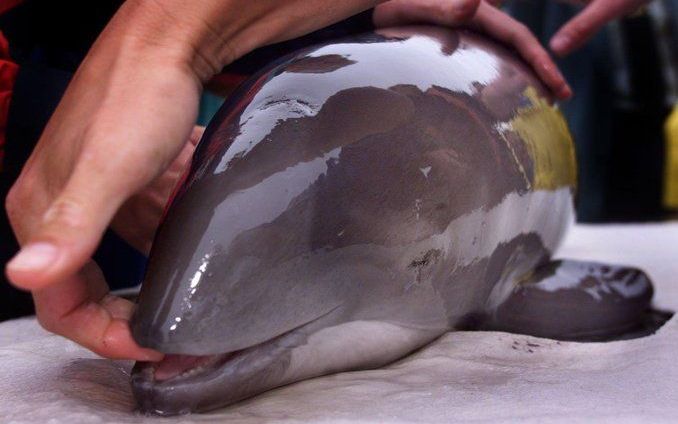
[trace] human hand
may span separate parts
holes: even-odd
[[[512,18],[485,1],[471,0],[456,4],[443,0],[392,0],[375,7],[374,20],[375,26],[380,27],[392,26],[413,23],[430,23],[453,27],[468,27],[485,33],[513,47],[534,70],[541,79],[559,99],[568,99],[573,93],[558,68],[544,48],[526,26]]]
[[[586,5],[583,10],[571,19],[560,28],[550,41],[550,47],[553,52],[560,56],[564,56],[579,48],[584,44],[601,28],[610,21],[631,14],[650,2],[650,0],[571,0],[570,2],[582,4]]]
[[[77,72],[6,201],[6,208],[22,250],[6,267],[7,276],[15,285],[32,291],[39,321],[47,329],[71,339],[103,356],[144,360],[159,360],[163,355],[140,347],[132,339],[127,320],[133,311],[131,303],[111,296],[99,269],[90,258],[109,224],[140,249],[146,250],[159,208],[149,212],[147,201],[139,210],[133,196],[153,184],[183,152],[195,121],[202,84],[229,62],[259,46],[298,36],[373,6],[377,1],[290,0],[283,2],[254,2],[243,0],[162,1],[127,0],[96,42]],[[144,233],[135,233],[140,224],[129,216],[140,216],[147,220]],[[166,190],[155,200],[160,204]]]
[[[130,301],[109,295],[107,286],[99,267],[91,260],[74,276],[70,277],[57,286],[33,292],[36,309],[42,325],[51,332],[73,334],[72,339],[100,354],[115,358],[125,358],[131,355],[138,358],[158,359],[162,356],[150,350],[139,348],[132,340],[128,330],[128,322],[133,310],[133,305]],[[125,240],[142,252],[147,253],[169,197],[187,168],[196,145],[204,131],[204,127],[195,127],[180,153],[165,172],[129,199],[120,209],[113,220],[111,227]]]

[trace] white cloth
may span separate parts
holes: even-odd
[[[128,380],[131,363],[103,360],[66,340],[45,333],[32,318],[0,324],[0,423],[152,423],[257,422],[364,422],[385,423],[514,422],[518,420],[529,422],[675,422],[678,418],[678,321],[674,317],[657,334],[639,339],[606,343],[569,343],[503,333],[456,332],[448,334],[417,353],[391,366],[379,370],[345,373],[306,381],[267,393],[256,398],[215,413],[163,419],[135,415]],[[659,308],[678,310],[678,223],[628,226],[574,226],[559,256],[640,266],[648,272],[656,285],[655,302]]]

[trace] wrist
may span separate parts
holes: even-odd
[[[131,52],[150,61],[160,61],[170,66],[184,68],[189,71],[203,84],[207,81],[227,64],[245,52],[233,51],[227,41],[230,39],[229,34],[216,32],[205,17],[210,15],[209,5],[213,2],[187,2],[172,0],[167,1],[141,0],[127,0],[116,14],[106,29],[107,35],[119,41],[122,51]],[[229,2],[221,0],[222,5]]]
[[[132,40],[142,49],[150,49],[149,55],[156,49],[165,54],[171,54],[173,59],[186,66],[204,83],[230,63],[247,53],[261,46],[298,37],[331,24],[375,5],[384,0],[344,0],[337,2],[326,0],[287,0],[282,2],[231,0],[197,0],[190,2],[183,0],[127,0],[113,19],[110,26],[130,35]]]

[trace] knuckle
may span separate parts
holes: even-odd
[[[517,23],[510,32],[510,40],[512,44],[516,47],[528,48],[530,43],[532,43],[532,34],[528,27],[521,23]]]
[[[47,331],[57,334],[59,333],[59,327],[56,320],[51,317],[44,314],[38,313],[37,316],[37,320],[41,327]]]
[[[554,70],[548,61],[541,55],[537,53],[533,55],[532,62],[534,63],[534,67],[537,72],[547,83],[552,82],[558,78],[553,76]]]
[[[447,2],[426,2],[421,6],[423,11],[426,15],[435,16],[448,16],[453,9],[452,9],[451,5]]]
[[[460,0],[457,6],[458,14],[463,17],[468,17],[474,14],[477,10],[479,6],[480,2],[479,0]]]
[[[478,4],[478,0],[456,0],[458,1],[435,2],[429,5],[429,13],[435,16],[442,16],[457,21],[465,19],[472,15],[476,11]]]
[[[24,184],[17,182],[10,189],[5,199],[5,203],[4,204],[9,221],[14,226],[18,223],[26,206],[26,202],[30,193],[27,189]]]
[[[526,25],[522,23],[519,23],[515,25],[514,33],[517,39],[522,39],[531,35],[531,33],[529,29]]]
[[[407,10],[401,7],[397,7],[397,5],[394,5],[390,2],[383,3],[383,4],[387,10],[390,10],[392,16],[391,25],[394,23],[401,23],[410,21],[410,16]],[[424,12],[430,12],[430,9],[424,6]],[[390,8],[389,6],[395,6]]]
[[[54,202],[45,214],[43,218],[44,223],[49,225],[52,224],[57,225],[63,229],[79,229],[85,227],[85,216],[81,202],[75,199],[67,197],[62,197]]]
[[[583,22],[579,20],[573,20],[568,26],[565,30],[566,35],[572,39],[577,39],[585,37],[589,30],[588,26]]]
[[[16,219],[19,212],[20,196],[21,196],[20,189],[15,184],[9,191],[5,199],[5,203],[4,204],[10,223],[14,223],[15,219]]]

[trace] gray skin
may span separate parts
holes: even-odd
[[[574,155],[565,123],[548,104],[548,93],[528,67],[502,46],[472,33],[439,28],[415,27],[384,30],[305,49],[263,70],[234,93],[210,125],[197,150],[189,175],[176,195],[157,236],[132,326],[137,343],[168,354],[161,364],[137,363],[131,381],[141,411],[166,415],[211,410],[295,381],[336,372],[383,366],[428,343],[449,330],[472,327],[495,328],[565,338],[623,328],[634,323],[652,295],[649,282],[641,271],[586,264],[548,262],[573,217]],[[569,320],[556,315],[550,327],[513,298],[537,288],[540,295],[554,294]],[[623,318],[604,323],[582,316],[588,298],[591,309],[605,303]],[[548,310],[553,300],[539,301]]]

